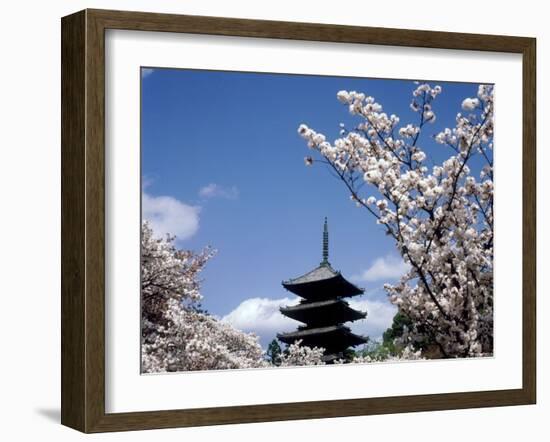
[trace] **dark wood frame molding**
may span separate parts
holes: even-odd
[[[62,401],[61,420],[63,424],[84,432],[97,432],[333,417],[528,404],[536,402],[536,86],[536,40],[532,38],[286,22],[100,10],[85,10],[62,18],[62,338]],[[335,42],[516,53],[522,54],[523,73],[523,384],[521,389],[276,404],[107,414],[105,410],[105,304],[104,300],[105,192],[104,154],[105,150],[105,78],[105,29],[119,29]]]

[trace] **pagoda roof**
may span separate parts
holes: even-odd
[[[319,299],[332,297],[333,298],[340,296],[346,297],[364,294],[364,289],[358,287],[344,278],[340,272],[335,270],[327,263],[323,262],[319,266],[303,275],[296,278],[283,281],[282,285],[291,292],[308,299],[313,298]]]
[[[298,340],[302,340],[302,344],[309,347],[322,347],[331,352],[337,349],[342,349],[366,343],[367,339],[361,336],[352,333],[349,327],[341,325],[334,325],[332,326],[313,328],[303,328],[293,332],[277,334],[277,338],[281,341],[287,344],[292,344]]]
[[[347,302],[341,299],[330,299],[314,302],[303,302],[297,305],[280,308],[281,313],[288,317],[307,324],[330,324],[341,323],[363,319],[367,316],[366,312],[359,311],[351,308]]]
[[[340,272],[335,271],[330,265],[326,264],[322,264],[303,275],[296,278],[292,278],[288,280],[283,282],[283,284],[290,285],[295,285],[308,283],[325,280],[331,279],[340,276]]]

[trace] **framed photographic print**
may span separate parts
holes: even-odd
[[[535,40],[531,38],[96,10],[84,10],[62,19],[62,423],[85,432],[97,432],[530,404],[536,401],[535,280],[536,272]]]

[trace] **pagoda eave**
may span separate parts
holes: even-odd
[[[366,343],[367,339],[361,336],[352,333],[348,327],[341,325],[315,328],[303,328],[293,332],[280,334],[276,335],[279,340],[287,344],[292,344],[300,339],[303,345],[310,347],[322,347],[333,352],[336,349],[344,349]]]
[[[367,313],[351,308],[347,302],[341,299],[331,299],[327,300],[312,302],[302,302],[295,306],[281,307],[280,310],[282,314],[293,319],[312,326],[317,325],[327,325],[336,323],[339,324],[366,318]]]
[[[298,283],[287,281],[283,282],[283,287],[289,291],[305,299],[312,300],[317,300],[330,299],[336,297],[351,297],[363,294],[365,290],[353,285],[339,274],[329,279]]]

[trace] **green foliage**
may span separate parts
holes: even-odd
[[[406,316],[400,312],[397,312],[393,319],[391,327],[386,330],[383,334],[383,339],[382,344],[391,355],[397,355],[400,349],[396,347],[395,340],[403,335],[403,327],[412,327],[412,321]]]
[[[268,346],[266,353],[267,360],[272,364],[277,366],[280,365],[281,361],[281,357],[282,351],[281,347],[276,339],[273,339],[269,345]]]
[[[378,361],[387,359],[390,354],[389,350],[382,342],[371,340],[369,340],[363,348],[361,352],[358,352],[358,356],[369,357],[374,360]]]
[[[358,354],[359,353],[351,348],[348,348],[343,352],[344,360],[350,362],[348,361],[352,361]]]
[[[411,320],[406,316],[399,312],[393,317],[392,326],[383,333],[382,341],[369,340],[362,349],[363,350],[357,352],[357,356],[368,357],[379,361],[384,360],[391,356],[399,356],[403,348],[395,344],[395,340],[403,335],[403,327],[410,327],[412,324]]]
[[[411,319],[399,311],[394,317],[391,327],[386,330],[383,334],[382,346],[387,350],[390,355],[397,356],[401,353],[403,347],[396,345],[395,340],[403,336],[405,326],[410,329],[411,329],[413,325]],[[414,350],[421,350],[424,357],[429,358],[440,358],[442,355],[433,335],[423,324],[417,324],[417,330],[425,337],[421,340],[418,340],[412,343]]]

